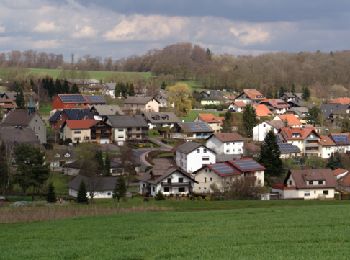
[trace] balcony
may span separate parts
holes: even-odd
[[[170,183],[166,182],[162,182],[161,185],[162,187],[166,186],[167,187],[185,187],[190,185],[190,182],[181,182],[183,183],[177,182],[172,182]]]

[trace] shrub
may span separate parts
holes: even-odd
[[[159,190],[155,197],[155,200],[159,200],[157,201],[161,200],[165,200],[165,197],[161,191]]]
[[[50,183],[48,187],[47,202],[50,203],[55,203],[57,201],[54,187],[52,183]]]

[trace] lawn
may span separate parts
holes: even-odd
[[[191,80],[186,80],[182,81],[178,81],[175,83],[180,84],[184,84],[188,85],[188,86],[192,91],[196,90],[199,91],[203,89],[203,85],[200,82]]]
[[[220,114],[224,114],[224,112],[218,112],[214,110],[191,110],[186,117],[182,117],[180,118],[186,122],[192,122],[197,118],[199,113],[208,113],[213,114],[219,116]]]
[[[39,113],[42,115],[46,116],[50,115],[50,111],[52,110],[52,106],[51,103],[42,103],[40,104]]]
[[[70,219],[22,224],[0,224],[1,259],[36,259],[40,258],[53,259],[208,259],[347,259],[350,252],[350,205],[342,203],[330,202],[311,202],[297,201],[282,207],[283,203],[247,202],[247,206],[240,209],[204,211],[192,211],[123,213],[109,216],[91,217],[85,217]],[[249,208],[249,204],[262,206],[255,208]],[[245,202],[239,202],[241,206]]]
[[[60,173],[55,172],[51,172],[48,180],[47,183],[51,183],[54,185],[55,191],[57,196],[61,196],[68,195],[68,183],[70,179],[70,177],[66,175],[64,175]]]

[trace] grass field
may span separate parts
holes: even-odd
[[[196,90],[199,91],[204,88],[203,87],[201,83],[197,81],[190,80],[187,80],[183,81],[178,81],[177,84],[184,84],[188,85],[188,86],[192,91]]]
[[[2,259],[122,259],[347,259],[350,252],[350,207],[349,203],[313,202],[296,201],[286,206],[278,206],[279,202],[273,206],[273,202],[260,202],[260,207],[248,208],[258,202],[247,202],[246,206],[240,209],[204,211],[151,212],[133,213],[125,213],[109,216],[76,218],[56,221],[37,222],[26,224],[0,224],[0,246]],[[242,207],[245,202],[238,202]]]
[[[62,69],[56,69],[34,68],[19,69],[13,68],[0,68],[0,78],[14,77],[18,74],[22,74],[25,78],[26,77],[31,75],[44,77],[47,76],[51,77],[55,79],[62,73]],[[104,71],[86,71],[85,74],[86,77],[101,80],[112,80],[113,78],[134,79],[143,78],[147,79],[147,78],[151,77],[151,73],[145,72],[126,72]],[[66,71],[68,79],[69,77],[69,71]],[[80,78],[79,77],[79,72],[78,70],[76,77]]]

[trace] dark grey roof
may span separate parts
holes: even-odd
[[[57,111],[50,117],[49,122],[54,122],[58,121],[61,115],[64,114],[66,115],[68,120],[77,120],[88,119],[92,119],[94,118],[94,114],[88,109],[64,109],[61,111]]]
[[[179,152],[187,154],[202,146],[204,146],[205,145],[195,142],[190,141],[188,142],[187,142],[178,146],[176,149],[177,152]]]
[[[124,102],[126,104],[146,104],[153,99],[155,98],[152,97],[127,97]]]
[[[29,111],[25,109],[17,109],[8,113],[8,114],[4,120],[1,124],[3,126],[28,126],[30,122],[35,115],[35,113],[29,113]]]
[[[111,124],[113,128],[117,128],[134,127],[146,127],[148,126],[143,116],[139,115],[130,116],[124,115],[117,115],[115,116],[108,116],[108,120]]]
[[[117,105],[110,105],[98,104],[100,105],[95,105],[92,107],[96,110],[98,114],[102,116],[117,115],[123,115],[123,113],[119,106]]]
[[[165,171],[164,174],[163,174],[159,176],[153,176],[152,174],[148,175],[148,179],[147,177],[142,180],[152,184],[156,184],[162,181],[162,180],[166,178],[174,173],[179,173],[188,178],[194,182],[196,182],[195,181],[192,176],[188,174],[180,169],[173,167],[175,168],[171,168]],[[152,178],[153,177],[155,178]]]
[[[33,130],[27,127],[19,127],[9,126],[3,127],[5,126],[0,126],[0,140],[4,141],[5,143],[12,144],[19,144],[23,143],[30,144],[38,144],[40,143],[38,138]]]
[[[68,188],[75,190],[79,190],[79,187],[82,181],[86,184],[87,191],[99,192],[97,191],[113,191],[115,187],[117,181],[117,177],[101,177],[99,176],[89,177],[81,175],[77,175],[76,177],[71,180],[68,184]]]
[[[85,97],[89,104],[106,104],[106,101],[104,97],[100,95],[86,95]]]
[[[147,112],[143,113],[147,121],[151,123],[175,123],[180,122],[179,118],[172,112]]]
[[[299,153],[300,153],[300,149],[296,146],[289,143],[278,143],[279,149],[281,153],[282,154]]]
[[[206,123],[204,122],[198,121],[196,122],[189,122],[179,123],[179,125],[182,131],[186,133],[212,133],[214,132],[210,126]]]
[[[321,104],[320,109],[322,113],[325,118],[329,118],[331,114],[337,114],[341,111],[346,111],[346,110],[349,106],[350,105],[338,104]]]
[[[268,121],[267,124],[271,125],[273,127],[278,130],[286,125],[285,124],[282,120],[270,120],[272,121]]]

